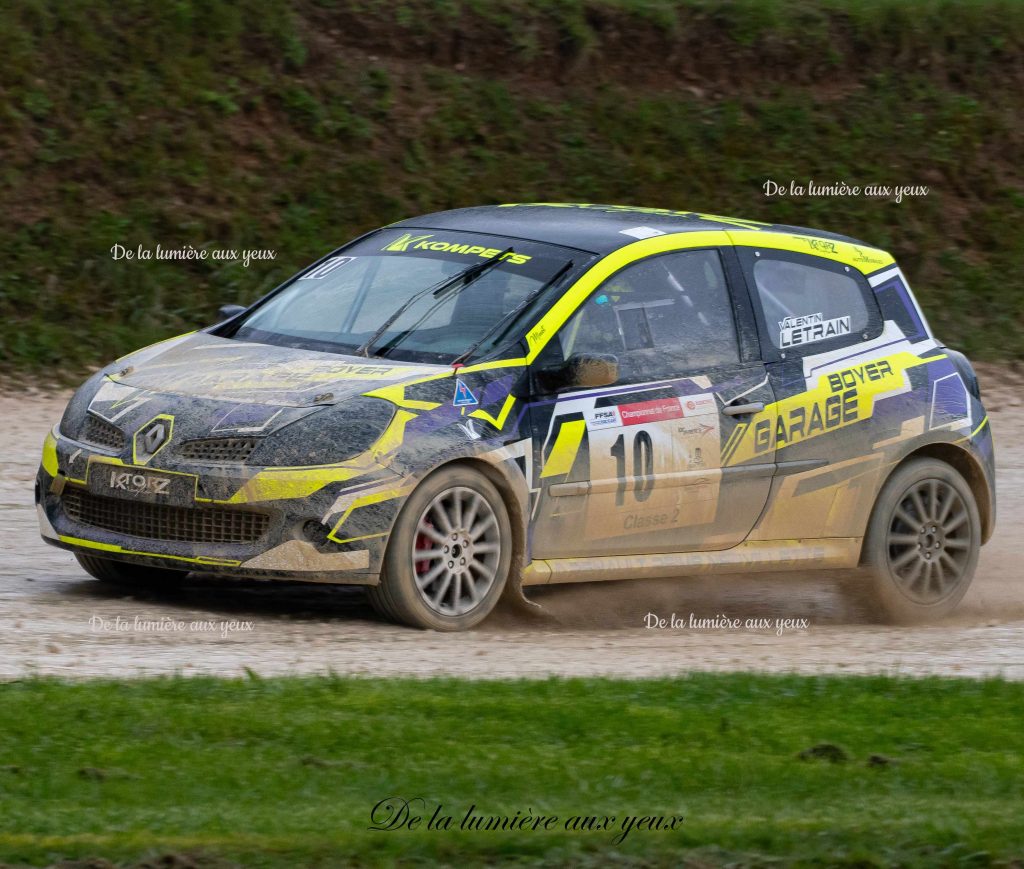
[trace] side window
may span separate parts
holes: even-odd
[[[588,298],[558,333],[553,350],[565,359],[578,354],[612,354],[619,362],[619,382],[628,383],[665,379],[739,362],[739,353],[730,297],[718,251],[698,250],[658,255],[633,264],[612,276]]]
[[[815,261],[802,255],[778,256],[763,253],[753,264],[753,278],[760,301],[769,338],[777,349],[784,351],[825,343],[831,346],[858,341],[872,319],[863,288],[850,270],[841,265]],[[818,352],[819,348],[815,347],[809,352]]]

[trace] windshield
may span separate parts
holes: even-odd
[[[534,319],[593,257],[579,251],[547,244],[466,232],[424,229],[420,230],[384,230],[343,249],[303,273],[237,323],[230,334],[239,339],[350,354],[365,346],[368,354],[406,361],[449,362],[476,345],[473,355],[481,355],[522,336],[526,318]],[[492,261],[486,270],[469,269]],[[452,280],[466,272],[466,279]],[[545,289],[535,301],[530,298]]]

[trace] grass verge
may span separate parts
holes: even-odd
[[[66,684],[40,679],[0,685],[0,862],[38,864],[96,856],[128,863],[174,854],[200,862],[234,861],[252,866],[441,864],[676,865],[688,859],[708,864],[985,865],[1024,858],[1020,783],[1024,774],[1023,685],[994,681],[698,675],[673,680],[426,681],[323,678],[256,680],[174,679]],[[457,829],[470,806],[480,815],[558,816],[549,830],[486,831]],[[415,829],[371,830],[371,814],[379,801],[418,798],[412,813],[423,818]],[[622,838],[623,821],[646,816],[685,817],[674,830],[633,828]],[[605,829],[565,830],[572,816],[615,817]],[[426,829],[437,805],[452,829]]]

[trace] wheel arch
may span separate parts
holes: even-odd
[[[981,462],[967,450],[953,443],[940,441],[925,444],[915,447],[894,464],[877,489],[879,493],[897,471],[911,461],[921,458],[930,458],[940,461],[956,470],[965,481],[970,489],[977,505],[982,525],[981,544],[986,543],[991,537],[994,527],[994,509],[988,479]],[[878,499],[876,494],[876,499],[869,516],[869,524],[876,508]],[[861,560],[863,560],[863,551],[867,541],[867,533],[862,544]]]
[[[987,543],[994,529],[994,507],[987,475],[981,463],[971,452],[951,443],[938,442],[922,446],[904,458],[901,464],[914,458],[925,457],[942,461],[957,470],[967,483],[974,496],[981,519],[982,529],[981,544]]]
[[[508,576],[501,599],[512,604],[529,604],[522,592],[523,571],[528,561],[529,488],[525,477],[511,468],[508,462],[497,459],[493,460],[486,455],[480,456],[456,455],[434,466],[415,483],[417,487],[439,472],[456,467],[466,468],[480,474],[495,486],[508,515],[512,534],[512,550]],[[397,517],[405,507],[405,503],[396,513],[389,531],[388,546]]]
[[[513,549],[508,586],[519,586],[523,567],[527,560],[528,534],[529,492],[525,478],[521,474],[517,475],[502,461],[491,461],[486,456],[455,455],[436,465],[416,481],[416,488],[436,474],[456,466],[462,466],[479,473],[493,484],[501,497],[509,518],[513,536]],[[388,532],[389,538],[399,514],[404,507],[404,502],[393,518]]]

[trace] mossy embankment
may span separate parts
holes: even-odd
[[[861,237],[896,254],[943,339],[981,359],[1024,357],[1024,279],[1019,263],[1024,244],[1024,5],[1008,0],[869,0],[865,2],[653,0],[398,0],[180,0],[172,3],[17,0],[0,10],[0,261],[0,369],[70,376],[140,345],[211,322],[221,302],[253,300],[296,268],[358,232],[418,212],[487,202],[564,200],[652,205],[819,226]],[[927,185],[927,197],[766,197],[764,182]],[[114,244],[128,248],[273,249],[276,259],[250,262],[113,260]]]

